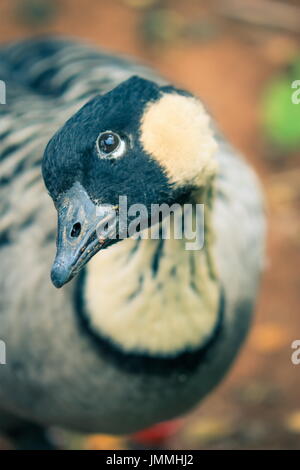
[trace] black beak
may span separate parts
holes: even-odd
[[[107,205],[97,205],[93,203],[84,189],[78,182],[71,189],[67,191],[57,207],[58,217],[57,254],[51,270],[51,279],[55,287],[59,288],[71,280],[98,251],[116,241],[115,231],[117,216],[117,208]]]

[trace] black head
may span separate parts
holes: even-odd
[[[172,203],[186,196],[192,187],[196,185],[199,173],[205,173],[207,157],[207,141],[203,147],[203,162],[197,165],[195,160],[201,159],[201,132],[206,132],[208,140],[208,128],[206,115],[200,103],[189,94],[170,87],[160,87],[153,82],[137,77],[132,77],[105,95],[95,97],[84,106],[52,137],[45,150],[42,168],[44,181],[58,212],[58,251],[52,272],[52,280],[58,288],[72,278],[89,259],[102,248],[116,241],[107,237],[101,237],[96,229],[100,221],[112,217],[112,210],[118,211],[120,196],[126,196],[128,208],[134,204],[142,204],[150,212],[152,204]]]

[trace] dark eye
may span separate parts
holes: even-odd
[[[113,157],[115,158],[120,156],[124,153],[125,149],[125,143],[118,134],[111,131],[105,131],[99,135],[96,144],[99,156],[102,158],[108,157]]]
[[[99,138],[99,147],[100,151],[106,154],[108,154],[114,151],[118,147],[120,143],[120,139],[118,135],[108,132],[104,132],[106,133],[101,134]]]

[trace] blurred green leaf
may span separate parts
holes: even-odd
[[[296,61],[291,67],[289,73],[275,78],[268,85],[265,91],[262,102],[262,114],[263,126],[267,136],[274,144],[278,145],[284,150],[292,150],[300,148],[300,103],[295,105],[292,101],[292,94],[297,90],[292,88],[292,84],[294,80],[300,80],[300,61]]]

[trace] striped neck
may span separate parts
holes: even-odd
[[[96,255],[87,265],[82,288],[82,304],[89,327],[93,333],[107,340],[123,352],[158,357],[173,358],[187,351],[195,351],[205,347],[214,335],[219,321],[220,288],[214,265],[213,244],[211,225],[211,204],[206,204],[205,225],[205,243],[201,250],[186,250],[186,243],[190,241],[185,238],[178,240],[171,236],[167,239],[124,240]],[[182,219],[175,216],[175,223],[182,223]],[[169,224],[170,220],[162,222]]]

